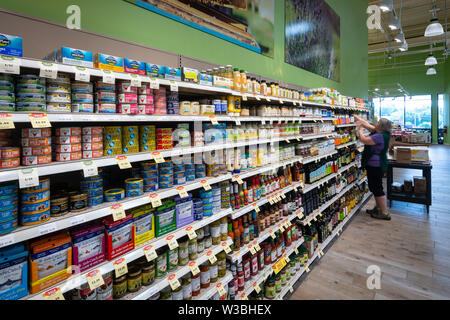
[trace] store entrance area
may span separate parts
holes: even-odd
[[[430,155],[433,162],[432,178],[433,184],[433,203],[427,216],[425,205],[393,201],[391,211],[392,221],[382,221],[373,219],[364,211],[375,206],[373,197],[354,218],[345,231],[328,250],[324,256],[313,264],[311,271],[289,298],[294,300],[393,299],[397,300],[412,299],[448,299],[450,292],[450,248],[448,247],[450,222],[449,202],[450,186],[448,182],[450,177],[450,146],[430,146]],[[380,289],[369,289],[367,285],[368,278],[375,273],[377,266],[381,272]],[[403,181],[417,172],[397,168],[394,172],[394,181]],[[372,273],[366,273],[372,265]]]

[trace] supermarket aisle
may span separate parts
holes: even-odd
[[[433,162],[432,178],[433,182],[433,204],[427,217],[425,206],[400,202],[393,202],[391,211],[392,221],[381,221],[373,219],[365,213],[365,209],[374,207],[373,197],[365,207],[351,222],[334,244],[326,251],[324,256],[315,263],[311,272],[296,289],[290,299],[435,299],[450,299],[450,249],[448,245],[450,238],[450,184],[450,147],[440,146],[433,146],[430,151]],[[369,265],[378,265],[381,270],[381,290],[369,290],[366,284],[368,276],[366,270]],[[403,181],[403,179],[419,172],[396,169],[394,181]]]

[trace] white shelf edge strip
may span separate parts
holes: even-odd
[[[334,126],[338,128],[347,127],[354,127],[357,125],[353,123],[351,124],[346,124],[336,125]]]
[[[220,278],[214,283],[210,283],[209,287],[205,289],[201,289],[200,293],[198,296],[192,297],[192,300],[198,301],[202,301],[207,300],[214,296],[217,292],[216,286],[218,283],[222,283],[223,287],[224,286],[230,282],[233,278],[231,271],[227,270],[225,277],[221,278]]]
[[[351,142],[339,145],[336,146],[336,149],[339,149],[344,148],[357,143],[357,141],[353,141]]]

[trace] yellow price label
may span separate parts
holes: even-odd
[[[246,94],[242,94],[242,97],[243,101],[247,101],[247,95]]]
[[[45,300],[65,300],[59,287],[57,287],[47,291],[42,294]]]
[[[113,266],[115,270],[115,274],[116,278],[120,277],[128,273],[127,262],[126,264],[125,258],[120,258],[113,262]]]
[[[227,242],[225,241],[226,242],[222,242],[222,246],[226,254],[229,254],[231,251],[231,249]]]
[[[164,163],[165,161],[164,157],[162,156],[160,152],[154,151],[156,152],[152,152],[152,156],[155,162],[158,163]]]
[[[188,226],[190,227],[185,228],[185,230],[190,240],[196,239],[197,235],[193,227],[192,226]]]
[[[149,262],[157,258],[157,254],[155,248],[154,249],[153,245],[149,245],[145,247],[144,246],[143,250],[147,260]]]
[[[268,198],[268,203],[269,201],[270,205],[273,205],[274,203],[274,201],[272,197],[270,195]]]
[[[154,208],[158,207],[162,205],[162,202],[160,197],[158,193],[154,193],[154,194],[149,195],[150,200],[153,208]]]
[[[104,280],[99,270],[97,269],[98,270],[94,270],[88,273],[86,276],[90,290],[94,290],[99,287],[103,285],[104,285]]]
[[[47,116],[47,114],[41,113],[32,113],[34,114],[29,114],[29,117],[33,128],[44,128],[51,127],[50,121],[49,120]]]
[[[239,175],[235,175],[234,177],[236,182],[238,182],[238,184],[242,185],[243,184],[243,180],[241,179]]]
[[[222,283],[220,281],[217,285],[216,283],[216,287],[217,291],[221,297],[227,294],[226,293],[226,292],[224,288]]]
[[[179,286],[180,288],[180,283],[177,278],[176,275],[177,274],[172,274],[167,278],[169,283],[169,284],[172,289],[172,290],[176,290]]]
[[[123,208],[122,204],[118,204],[111,206],[110,209],[113,216],[113,220],[116,221],[126,218],[126,214]]]
[[[294,191],[296,191],[297,193],[298,189],[296,185],[295,184],[293,187]]]
[[[306,225],[311,226],[311,224],[309,220],[305,222],[308,224]]]
[[[122,155],[118,156],[116,156],[117,163],[120,169],[127,169],[132,168],[131,164],[127,157],[128,156]]]
[[[286,260],[286,263],[289,263],[290,261],[289,257],[287,255],[285,256],[284,257],[285,262]]]
[[[256,251],[254,247],[252,246],[254,245],[249,245],[248,248],[252,255],[255,255],[256,253]]]
[[[318,250],[320,256],[321,254],[323,257],[324,254],[321,248]]]
[[[285,199],[286,197],[283,191],[281,194],[280,194],[282,199]]]
[[[284,232],[285,230],[281,224],[279,224],[279,228],[280,232]]]
[[[284,258],[283,257],[273,265],[272,268],[275,273],[276,274],[277,274],[286,266],[286,262]]]
[[[184,198],[188,197],[188,194],[184,187],[185,186],[180,186],[175,189],[178,191],[180,198]]]
[[[178,243],[174,235],[168,235],[170,236],[166,237],[166,241],[168,245],[170,250],[173,250],[178,247]]]
[[[192,261],[188,264],[193,276],[194,276],[201,272],[200,271],[196,261]]]
[[[302,212],[297,212],[297,217],[300,219],[302,219],[304,216]]]
[[[211,190],[211,186],[209,184],[207,180],[201,180],[200,182],[202,185],[205,191]]]
[[[294,291],[292,285],[290,285],[289,288],[290,293],[294,293],[292,292]]]
[[[261,250],[261,249],[260,245],[256,242],[254,245],[254,247],[257,252]]]
[[[310,272],[310,268],[309,270],[308,266],[305,266],[305,270],[308,274]]]
[[[0,129],[13,129],[15,128],[14,123],[12,119],[12,115],[10,114],[1,114],[0,112]]]
[[[218,125],[218,123],[217,118],[213,115],[209,116],[210,119],[212,124],[214,125]]]

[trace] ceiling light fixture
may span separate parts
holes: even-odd
[[[398,43],[401,43],[406,41],[405,38],[403,31],[401,29],[400,33],[393,39]]]
[[[430,67],[429,69],[428,67],[428,71],[427,69],[426,75],[436,75],[436,73],[437,73],[435,68],[434,67]]]
[[[389,28],[392,30],[397,30],[401,28],[399,19],[396,17],[394,17],[389,24]]]
[[[375,88],[374,90],[378,92],[379,90],[379,88]]]
[[[440,24],[436,14],[436,12],[440,10],[439,8],[436,8],[436,2],[437,1],[433,0],[433,6],[431,10],[430,11],[432,14],[432,20],[431,18],[430,23],[426,28],[424,36],[427,37],[431,37],[438,36],[444,34],[443,26]]]
[[[438,64],[438,61],[437,60],[431,52],[425,62],[425,66],[432,66]]]
[[[393,0],[383,0],[383,1],[379,7],[382,12],[386,12],[394,10],[393,9]]]

